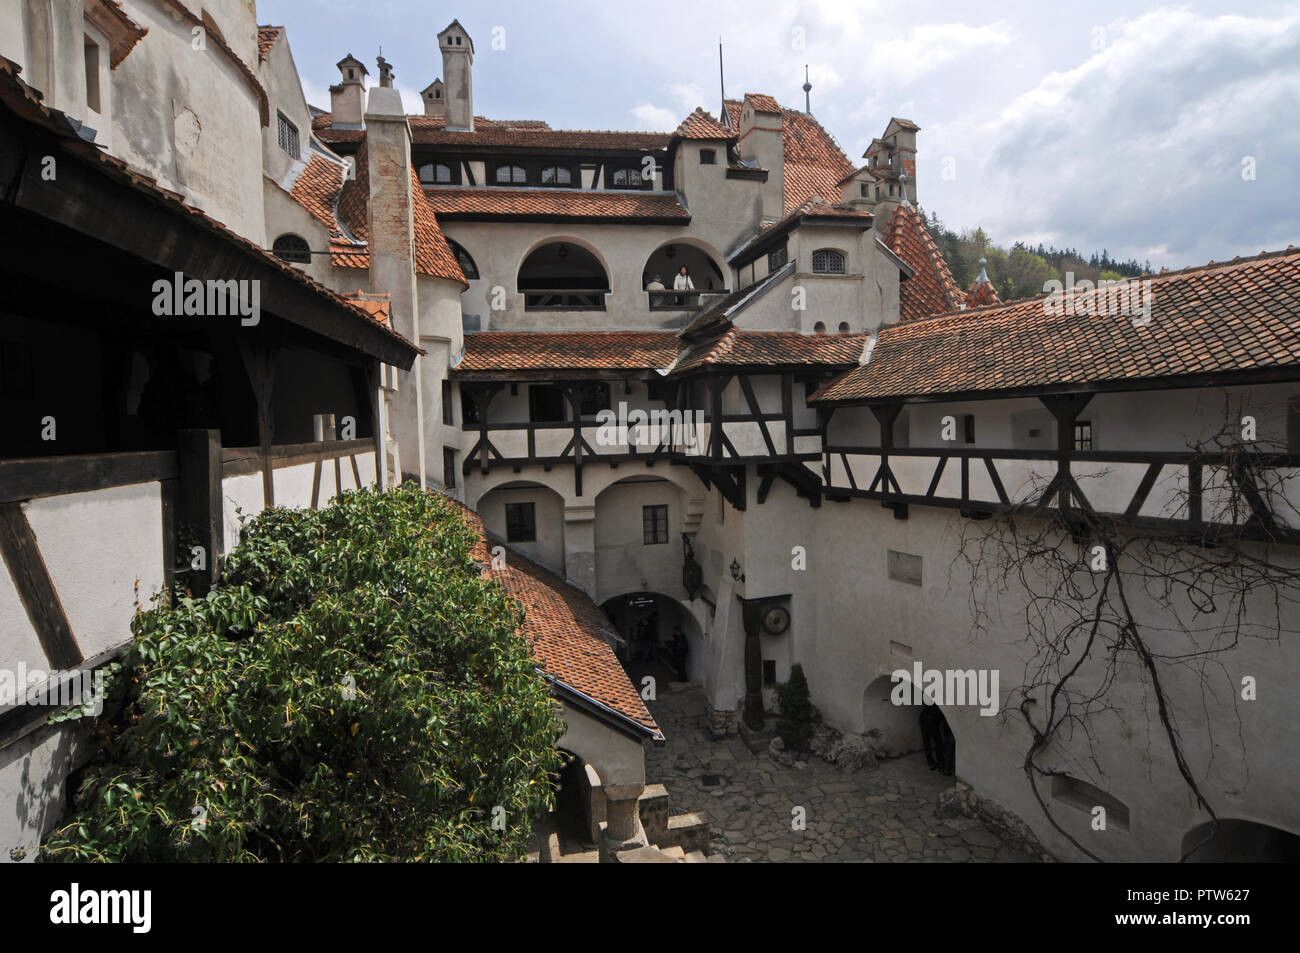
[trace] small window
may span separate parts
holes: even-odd
[[[309,246],[305,239],[295,234],[284,234],[275,240],[272,251],[281,260],[292,263],[309,264],[312,260]]]
[[[536,541],[535,503],[531,502],[505,503],[507,542],[532,542]]]
[[[571,185],[573,181],[572,171],[568,168],[563,166],[547,166],[542,169],[541,176],[541,183],[544,185]]]
[[[456,455],[455,450],[448,448],[443,448],[443,465],[444,469],[443,482],[445,488],[453,490],[456,486]]]
[[[888,187],[888,193],[891,197],[895,195],[895,185],[891,182]]]
[[[621,168],[614,171],[612,179],[614,187],[619,188],[641,188],[643,185],[643,180],[639,171],[631,168]]]
[[[862,198],[870,198],[870,185],[867,183],[860,183],[860,194]]]
[[[1076,421],[1073,430],[1074,435],[1073,440],[1073,449],[1076,451],[1089,451],[1093,450],[1093,436],[1092,425],[1090,421]]]
[[[827,249],[822,249],[813,252],[812,259],[813,272],[820,274],[845,274],[846,269],[844,255],[838,251]]]
[[[838,329],[839,334],[850,334],[850,326],[848,322],[840,322]]]
[[[963,415],[964,421],[964,443],[973,445],[975,442],[975,433],[974,416],[971,414]]]
[[[497,167],[495,175],[495,180],[497,184],[526,184],[527,180],[527,175],[525,167],[514,165],[503,165]]]
[[[449,426],[454,425],[453,400],[452,383],[447,380],[443,380],[441,386],[442,414],[442,423]]]
[[[422,184],[452,184],[454,180],[452,168],[446,163],[426,163],[419,168],[419,178]]]
[[[643,507],[643,530],[644,544],[648,545],[657,544],[666,544],[668,540],[668,505],[652,505]]]
[[[300,156],[299,132],[296,126],[282,113],[277,112],[277,140],[280,148],[296,159]]]
[[[699,154],[701,165],[712,165],[716,164],[716,151],[712,149],[701,149]]]
[[[477,280],[480,276],[476,263],[466,250],[458,243],[448,238],[448,244],[455,256],[467,280]]]
[[[768,258],[768,264],[769,272],[775,271],[788,263],[788,247],[783,245],[782,247],[769,253]]]
[[[826,327],[825,323],[821,321],[817,321],[814,326],[814,333],[818,335],[822,335],[826,334]]]
[[[96,113],[101,113],[100,66],[100,48],[90,37],[84,36],[84,51],[86,94],[87,106]]]
[[[535,423],[548,423],[563,422],[565,418],[564,411],[565,398],[559,388],[551,385],[534,385],[529,386],[530,420]]]

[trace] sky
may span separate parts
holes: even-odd
[[[654,0],[535,0],[432,3],[422,0],[258,0],[259,23],[284,25],[310,103],[328,109],[336,62],[350,52],[371,66],[382,47],[411,113],[422,112],[418,92],[442,73],[436,34],[457,17],[474,40],[474,112],[495,119],[543,119],[554,128],[671,131],[697,104],[719,113],[718,42],[723,41],[726,95],[766,92],[786,106],[802,108],[805,64],[810,78],[812,111],[855,162],[893,115],[918,123],[918,204],[956,230],[982,227],[998,245],[1043,243],[1176,269],[1300,244],[1300,2],[1148,4],[1112,2],[939,3],[862,0]]]

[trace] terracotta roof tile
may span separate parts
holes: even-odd
[[[149,33],[148,28],[140,26],[127,14],[119,0],[91,0],[85,4],[84,14],[94,25],[109,38],[110,52],[109,64],[111,69],[116,69],[137,44]]]
[[[736,132],[717,121],[710,113],[698,107],[679,126],[673,136],[689,139],[715,140],[736,138]]]
[[[816,400],[845,401],[890,397],[1012,391],[1075,384],[1112,383],[1199,374],[1222,374],[1253,369],[1293,369],[1300,380],[1300,248],[1265,256],[1142,278],[1150,283],[1139,291],[1136,278],[1128,287],[1150,305],[1150,321],[1136,326],[1131,311],[1142,301],[1121,302],[1114,289],[1074,290],[1049,309],[1047,296],[970,311],[952,313],[882,328],[867,365],[837,378],[814,396]]]
[[[809,335],[794,331],[756,331],[730,327],[718,336],[690,344],[670,372],[673,377],[709,366],[724,367],[743,367],[798,364],[814,366],[849,367],[858,364],[868,339],[868,335]]]
[[[519,331],[465,333],[465,355],[455,369],[457,373],[529,370],[590,370],[655,369],[668,367],[677,356],[680,346],[676,333],[671,331],[591,331],[569,332]]]
[[[517,189],[494,187],[461,188],[434,187],[423,189],[430,206],[441,219],[450,220],[489,216],[541,216],[580,219],[600,218],[649,220],[686,223],[690,221],[690,214],[674,193],[623,191],[594,189],[580,190],[543,188]]]
[[[976,279],[966,297],[966,308],[974,308],[1002,304],[1001,298],[991,282],[980,282]]]
[[[834,139],[814,117],[802,111],[780,107],[772,97],[759,94],[746,94],[750,102],[760,99],[771,105],[767,112],[779,112],[782,116],[784,175],[784,210],[789,212],[816,196],[832,203],[840,202],[842,182],[855,171],[855,167]],[[740,122],[741,101],[729,100],[725,103],[737,130]]]
[[[900,205],[893,211],[882,238],[885,244],[914,270],[915,275],[900,284],[900,320],[910,321],[956,310],[967,298],[954,280],[945,260],[916,209],[910,205]]]
[[[780,114],[782,109],[774,97],[766,94],[754,93],[746,93],[743,98],[752,104],[756,112],[774,114]]]
[[[257,38],[259,59],[264,60],[269,53],[276,40],[284,30],[284,26],[259,26]]]
[[[490,539],[480,516],[457,502],[456,506],[479,537],[471,556],[485,567],[484,574],[498,582],[509,596],[519,602],[524,611],[523,634],[529,639],[537,665],[548,677],[597,701],[631,721],[654,740],[662,741],[662,734],[614,652],[605,634],[614,630],[609,618],[580,590],[515,551],[508,552],[503,569],[491,569]]]
[[[335,205],[344,183],[345,169],[337,163],[330,161],[314,151],[308,164],[295,181],[291,190],[291,197],[302,206],[316,219],[333,233],[337,232],[338,225],[335,215]]]

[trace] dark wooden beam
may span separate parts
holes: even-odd
[[[76,640],[49,571],[44,561],[34,532],[19,502],[0,503],[0,553],[46,657],[46,661],[55,669],[68,669],[80,663],[84,656]]]

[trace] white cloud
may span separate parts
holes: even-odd
[[[633,107],[630,111],[635,118],[635,128],[650,131],[670,131],[676,128],[684,118],[684,114],[680,116],[672,110],[648,103],[643,103]]]

